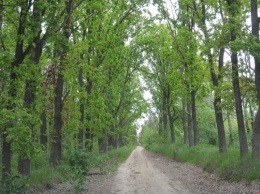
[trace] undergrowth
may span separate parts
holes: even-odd
[[[190,163],[199,166],[205,170],[209,172],[218,174],[222,177],[228,180],[238,181],[241,180],[253,181],[254,180],[260,180],[260,161],[253,161],[251,158],[251,153],[249,153],[244,157],[240,160],[239,149],[237,148],[229,148],[227,152],[223,154],[219,154],[218,149],[216,146],[205,144],[201,144],[190,148],[186,145],[182,143],[177,143],[175,144],[153,144],[145,147],[149,150],[163,155],[168,156],[178,161]]]
[[[4,181],[0,181],[0,193],[7,194],[26,192],[29,188],[33,189],[40,191],[53,188],[54,184],[65,182],[70,182],[72,186],[70,190],[71,191],[76,194],[85,191],[84,185],[87,180],[87,175],[90,170],[94,168],[99,168],[101,173],[105,173],[108,171],[113,171],[117,169],[118,164],[125,160],[128,157],[135,147],[135,145],[130,146],[126,146],[115,150],[112,150],[104,154],[101,154],[95,151],[93,152],[79,151],[65,155],[62,161],[58,166],[54,167],[49,164],[49,153],[44,153],[38,154],[31,162],[31,174],[29,178],[25,178],[14,174],[8,176],[9,178]]]

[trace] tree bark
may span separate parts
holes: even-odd
[[[58,76],[55,88],[54,107],[54,121],[52,134],[51,151],[50,157],[50,161],[53,165],[57,165],[61,161],[62,141],[62,129],[63,125],[62,120],[62,115],[63,103],[62,99],[63,93],[64,77],[63,72],[59,71]],[[62,64],[61,64],[59,65],[64,65]]]
[[[259,55],[259,49],[255,51],[251,54],[254,56],[255,66],[255,84],[257,93],[258,105],[258,110],[256,115],[255,120],[253,127],[252,147],[252,158],[255,159],[259,158],[260,156],[260,58],[258,57]],[[258,45],[259,43],[259,24],[258,11],[258,7],[257,0],[251,0],[251,15],[252,31],[252,35],[255,36],[256,40],[255,41]]]
[[[219,149],[219,153],[225,153],[227,150],[226,142],[225,131],[223,115],[221,104],[222,99],[215,89],[214,101],[213,104],[214,108],[216,121],[218,130],[218,139]],[[225,49],[223,48],[222,47],[219,51],[218,70],[218,76],[215,71],[213,62],[212,57],[212,55],[209,55],[209,59],[211,78],[212,82],[214,86],[215,87],[219,87],[219,82],[223,81],[222,80],[222,77],[221,72],[223,67],[224,61],[224,53]]]
[[[32,112],[33,108],[33,106],[32,108],[35,99],[36,91],[36,85],[35,80],[30,80],[26,82],[26,85],[24,99],[24,104],[26,108],[29,113]],[[27,156],[21,155],[19,155],[18,160],[18,173],[19,173],[26,176],[30,176],[30,160]],[[30,125],[30,130],[33,130],[34,125],[33,127],[31,124],[27,124]]]
[[[175,143],[175,129],[174,122],[174,118],[171,112],[170,108],[170,104],[168,102],[167,107],[167,111],[169,120],[169,124],[171,137],[171,142],[174,143]]]
[[[99,147],[99,152],[102,153],[106,153],[107,151],[107,142],[108,144],[107,139],[107,134],[106,130],[103,130],[103,137],[102,137],[98,139]]]
[[[189,147],[192,147],[194,144],[193,139],[194,141],[193,137],[193,135],[192,131],[193,133],[192,126],[192,114],[191,107],[190,103],[187,103],[187,110],[188,126],[188,133],[189,143]]]
[[[247,106],[247,103],[243,103],[242,108],[243,106],[244,114],[244,119],[246,120],[244,120],[246,132],[248,134],[250,134],[250,130],[251,132],[249,121],[250,123],[250,119]]]
[[[162,135],[163,131],[163,126],[162,122],[163,124],[162,120],[163,121],[162,117],[161,113],[162,114],[160,111],[159,120],[159,124],[158,129],[159,127],[158,132],[159,133],[157,134]]]
[[[163,129],[163,135],[166,139],[167,135],[167,120],[168,122],[167,115],[167,99],[166,95],[163,95],[162,113]]]
[[[254,124],[254,116],[255,118],[253,109],[252,107],[252,104],[251,103],[253,102],[249,102],[249,107],[250,119],[250,123],[252,132],[253,132]]]
[[[124,134],[120,133],[118,139],[118,147],[122,147],[124,145],[123,140],[123,135]]]
[[[194,145],[198,145],[199,143],[199,132],[197,119],[196,106],[196,91],[194,90],[192,90],[191,95],[192,103],[191,107],[192,113],[192,121],[194,136]]]
[[[54,164],[52,165],[57,165],[61,161],[62,147],[62,130],[63,126],[62,117],[63,102],[63,98],[64,72],[65,60],[68,48],[67,48],[63,51],[59,51],[60,60],[59,64],[58,71],[57,79],[54,91],[55,96],[54,99],[54,117],[53,132],[52,137],[53,139],[51,143],[50,163]],[[65,24],[62,30],[63,30],[64,41],[69,41],[70,36],[71,32],[70,26],[72,10],[72,6],[73,0],[65,1],[66,5],[65,9],[66,13],[64,19]]]
[[[93,147],[93,137],[94,139],[92,132],[91,134],[91,129],[90,125],[91,121],[91,115],[87,115],[87,121],[86,119],[87,124],[86,131],[85,130],[85,135],[86,139],[85,146],[86,147],[88,151],[92,151]],[[87,84],[86,88],[87,96],[87,100],[86,105],[87,103],[87,108],[91,109],[91,105],[89,99],[89,98],[92,92],[93,83],[91,79],[89,78],[87,78]]]
[[[84,102],[83,103],[81,99],[80,100],[80,114],[81,112],[80,120],[81,126],[79,130],[78,137],[78,149],[83,149],[84,141],[84,118],[85,116],[84,111],[85,107]],[[83,88],[83,72],[82,68],[80,68],[78,76],[78,80],[79,82],[80,88]]]
[[[222,82],[222,78],[223,76],[221,74],[224,63],[224,53],[225,49],[220,45],[219,53],[218,68],[218,73],[216,73],[216,71],[214,67],[213,56],[211,53],[210,49],[208,49],[206,54],[207,54],[210,70],[211,80],[213,84],[214,88],[214,101],[213,103],[216,121],[218,134],[218,139],[219,153],[225,153],[227,149],[226,143],[225,130],[224,125],[223,114],[221,104],[222,99],[221,98],[217,91],[220,82]],[[201,28],[204,34],[205,38],[206,44],[209,44],[210,40],[206,23],[207,16],[206,15],[206,10],[205,1],[201,0],[202,10],[201,24]],[[222,12],[221,3],[220,5],[220,10],[222,16]]]
[[[182,122],[184,134],[184,144],[188,145],[189,140],[188,133],[187,123],[186,112],[186,102],[184,98],[182,98]]]
[[[7,134],[3,133],[2,136],[2,180],[5,180],[11,172],[11,154],[12,156],[11,147],[11,143],[7,141]]]
[[[224,125],[223,119],[222,108],[220,107],[221,99],[222,98],[216,97],[215,98],[213,104],[214,104],[214,108],[216,120],[218,131],[218,139],[219,149],[219,153],[225,153],[227,150],[226,141]]]
[[[30,59],[33,64],[33,66],[37,66],[37,70],[32,74],[30,79],[26,81],[24,99],[24,105],[28,112],[32,114],[33,114],[34,107],[33,106],[35,101],[36,95],[37,85],[38,87],[39,83],[37,80],[40,73],[40,69],[38,66],[42,52],[43,48],[43,44],[45,41],[46,36],[44,36],[41,40],[41,29],[40,31],[41,25],[40,18],[41,16],[39,12],[41,11],[36,9],[39,7],[35,3],[34,8],[34,12],[33,14],[34,18],[38,20],[37,29],[39,30],[35,39],[35,47],[32,49],[34,53],[34,56]],[[26,176],[30,176],[30,158],[27,156],[19,156],[18,159],[18,173],[19,173]],[[33,135],[33,130],[34,126],[30,124],[29,123],[31,132]]]
[[[14,58],[11,64],[10,73],[10,88],[8,92],[9,98],[6,108],[11,111],[16,107],[15,100],[15,99],[17,95],[17,83],[18,76],[16,70],[22,63],[27,55],[28,55],[32,47],[32,45],[27,45],[27,46],[24,50],[24,40],[22,39],[16,41],[15,49],[14,54]],[[2,176],[3,180],[7,178],[7,175],[11,173],[11,142],[7,142],[7,136],[8,134],[3,133],[3,137],[2,142],[3,140],[2,153],[2,166],[3,164],[2,172]],[[25,25],[24,20],[27,16],[28,10],[30,7],[25,4],[21,7],[20,14],[18,20],[17,37],[21,37],[24,36],[26,28]],[[8,127],[12,127],[13,124],[11,123],[10,122]],[[3,130],[6,132],[6,129]],[[15,122],[17,121],[12,121]]]
[[[242,105],[241,93],[240,88],[239,81],[238,66],[238,62],[237,51],[235,51],[232,47],[231,49],[231,53],[232,73],[232,83],[234,92],[235,102],[236,112],[238,129],[240,148],[240,157],[243,157],[248,151],[248,146],[246,136],[246,131],[245,127],[243,110]],[[231,28],[230,33],[230,38],[231,42],[234,42],[236,39],[236,34],[235,29]]]
[[[40,117],[42,124],[40,128],[40,143],[43,147],[44,150],[48,149],[47,148],[47,123],[46,112],[47,111],[43,110]]]
[[[233,145],[233,128],[231,120],[230,115],[231,114],[227,113],[228,124],[229,128],[229,141],[230,139],[229,145]]]
[[[108,143],[109,149],[117,149],[117,140],[115,132],[115,127],[113,124],[110,128],[110,132],[108,140]]]

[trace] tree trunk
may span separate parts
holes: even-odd
[[[227,113],[228,124],[229,128],[229,141],[230,139],[229,145],[233,145],[233,128],[231,120],[230,115],[231,114]]]
[[[254,125],[253,131],[252,146],[252,157],[253,159],[257,159],[260,158],[260,132],[259,128],[260,124],[260,107],[259,105],[255,120]]]
[[[232,82],[234,94],[235,101],[235,105],[237,120],[239,136],[240,148],[240,157],[243,157],[248,151],[248,145],[246,136],[246,132],[245,128],[243,112],[242,106],[242,102],[240,88],[239,80],[238,65],[238,60],[237,51],[231,48],[231,53],[232,73]],[[235,29],[231,28],[230,33],[231,42],[234,42],[236,39],[236,34]]]
[[[218,131],[218,139],[219,149],[219,153],[225,153],[227,150],[226,142],[225,131],[223,119],[222,109],[220,105],[221,103],[221,98],[219,97],[215,97],[214,102],[214,107],[216,120]]]
[[[93,141],[94,137],[92,133],[91,134],[91,129],[87,128],[86,130],[85,137],[86,140],[85,145],[86,148],[90,153],[93,149]],[[87,120],[88,122],[88,119]]]
[[[110,132],[108,140],[108,145],[110,150],[113,149],[117,149],[117,140],[115,132],[115,128],[113,124],[110,128]]]
[[[38,87],[39,83],[37,80],[40,74],[40,68],[38,67],[39,61],[40,63],[40,58],[42,54],[43,46],[43,41],[44,43],[46,37],[40,39],[41,35],[41,33],[40,29],[41,23],[38,23],[38,31],[37,40],[41,40],[39,41],[35,41],[35,46],[33,50],[34,54],[34,56],[30,59],[33,64],[33,66],[37,66],[37,70],[35,70],[31,76],[33,76],[28,80],[26,81],[24,99],[24,105],[28,112],[32,114],[33,114],[35,108],[33,106],[35,101],[36,95],[37,85]],[[19,173],[26,176],[30,176],[30,158],[24,155],[23,156],[19,156],[18,161],[18,173]],[[39,10],[37,11],[34,10],[34,17],[40,20],[40,17]],[[30,124],[29,123],[31,132],[33,135],[33,130],[34,126]],[[34,9],[38,7],[35,5]]]
[[[258,104],[258,110],[256,115],[254,124],[253,128],[252,147],[252,158],[255,159],[256,159],[260,157],[260,65],[259,50],[257,50],[252,53],[253,57],[254,55],[255,67],[255,82],[257,94]],[[251,13],[252,31],[252,35],[255,36],[256,40],[255,41],[258,45],[259,43],[259,24],[258,11],[258,7],[257,0],[251,0]]]
[[[84,141],[84,108],[85,108],[84,104],[80,104],[80,111],[81,115],[80,120],[81,126],[79,130],[78,137],[78,149],[83,149]]]
[[[225,130],[224,125],[223,114],[221,104],[221,97],[218,93],[216,89],[215,89],[214,90],[214,100],[213,104],[214,108],[217,127],[218,135],[218,139],[219,153],[225,153],[227,149],[226,143]],[[210,70],[211,80],[213,84],[214,88],[219,88],[219,83],[222,82],[223,77],[221,73],[223,68],[224,62],[224,55],[225,49],[220,47],[219,52],[218,69],[218,73],[215,72],[217,72],[214,67],[213,56],[211,53],[210,48],[208,48],[207,53]],[[206,22],[207,17],[206,10],[206,5],[204,0],[201,0],[202,10],[201,25],[202,23],[201,28],[204,34],[206,43],[208,45],[210,41],[207,27]],[[222,16],[222,6],[220,3],[220,10]]]
[[[167,136],[167,120],[168,122],[167,115],[167,99],[165,95],[163,97],[162,115],[163,127],[163,134],[166,139]]]
[[[11,172],[11,143],[6,141],[8,140],[6,139],[7,135],[7,134],[3,133],[2,136],[2,180],[5,180]]]
[[[78,149],[83,149],[84,141],[84,115],[85,117],[84,112],[85,107],[84,105],[84,101],[83,103],[81,99],[80,100],[80,111],[81,115],[80,120],[81,126],[79,130],[78,137]],[[78,78],[79,83],[81,90],[83,87],[83,71],[81,67],[79,71]]]
[[[245,121],[244,119],[245,127],[247,134],[250,134],[250,130],[251,131],[249,122],[250,122],[249,114],[247,109],[247,105],[244,103],[243,103],[244,117]]]
[[[192,116],[191,107],[190,103],[187,103],[187,116],[188,120],[187,118],[188,122],[188,133],[189,143],[189,147],[192,147],[194,144],[193,139],[194,141],[193,136],[193,135],[192,131],[193,133],[192,126]]]
[[[252,107],[252,103],[251,105],[252,102],[249,102],[249,107],[250,119],[250,123],[252,131],[253,131],[254,123],[254,112]]]
[[[184,98],[182,100],[182,122],[184,134],[184,142],[187,146],[189,141],[188,134],[187,122],[186,115],[186,102]]]
[[[63,101],[62,99],[63,93],[64,77],[63,72],[60,71],[58,75],[58,76],[55,88],[54,107],[54,121],[52,134],[51,151],[50,157],[50,161],[53,165],[57,165],[61,160],[62,142],[62,129],[63,125],[62,120],[62,115]]]
[[[118,139],[118,147],[122,147],[124,145],[123,140],[123,136],[120,132]]]
[[[35,99],[36,91],[36,84],[34,80],[30,80],[26,82],[26,85],[24,99],[24,104],[28,112],[31,113],[34,108],[33,109],[33,104]],[[24,154],[23,154],[18,157],[18,173],[19,173],[26,176],[30,176],[30,161],[29,157],[28,157]],[[31,124],[27,124],[30,125],[30,130],[32,131],[34,126],[31,125]],[[39,62],[38,60],[37,62]],[[36,78],[35,79],[36,81]]]
[[[30,165],[31,163],[29,158],[24,158],[20,156],[18,158],[18,170],[19,174],[21,174],[27,176],[27,177],[30,176]]]
[[[92,151],[93,147],[93,138],[94,138],[92,133],[91,132],[90,124],[91,122],[91,115],[87,115],[87,125],[85,133],[86,141],[86,149],[87,147],[88,151]],[[87,84],[86,88],[87,96],[87,100],[86,105],[87,103],[87,108],[91,109],[91,106],[89,98],[92,92],[93,83],[91,79],[89,78],[87,78]]]
[[[213,103],[216,121],[218,132],[218,137],[219,153],[225,153],[227,150],[226,142],[225,131],[223,115],[221,104],[221,100],[222,101],[220,96],[217,92],[217,90],[213,90],[215,91],[214,97],[214,101]],[[219,87],[219,82],[223,81],[222,80],[222,77],[221,72],[223,67],[224,61],[224,54],[225,50],[224,48],[220,48],[219,52],[218,69],[218,76],[215,71],[212,56],[211,54],[208,55],[209,59],[210,70],[211,78],[213,84],[215,88]]]
[[[163,126],[162,122],[163,124],[162,119],[163,121],[162,116],[161,114],[163,113],[160,113],[159,118],[159,124],[158,129],[159,127],[158,132],[159,133],[157,134],[162,135],[163,131]]]
[[[57,79],[54,91],[55,96],[54,97],[54,116],[53,133],[51,145],[50,161],[53,165],[57,165],[61,160],[62,148],[62,133],[63,123],[62,118],[63,100],[63,96],[64,74],[65,61],[68,50],[69,49],[65,47],[63,51],[59,51],[60,60],[59,62]],[[71,26],[71,20],[72,8],[73,0],[67,0],[69,1],[65,1],[66,6],[65,9],[64,24],[65,24],[62,29],[64,38],[63,42],[64,41],[69,41],[71,33],[71,29],[70,24]]]
[[[171,142],[174,143],[175,143],[175,135],[174,122],[174,118],[171,112],[169,102],[167,105],[167,111],[169,120],[169,124],[171,136]]]
[[[107,151],[107,133],[104,129],[103,132],[103,137],[102,137],[98,139],[99,147],[99,152],[102,153],[106,153]]]
[[[169,119],[170,128],[171,138],[171,142],[174,143],[175,143],[176,139],[175,141],[175,130],[174,121],[172,117],[170,118]]]
[[[193,126],[194,138],[194,145],[198,145],[199,143],[199,132],[197,120],[196,107],[196,91],[192,90],[191,94],[192,102],[192,107],[191,105],[192,113],[192,122]]]
[[[43,110],[40,117],[42,124],[40,130],[40,143],[45,151],[47,148],[47,125],[46,112],[47,111]]]
[[[17,80],[18,76],[16,70],[22,63],[27,55],[28,55],[31,49],[31,45],[27,45],[26,49],[24,51],[24,42],[23,38],[18,39],[15,44],[14,58],[12,62],[11,61],[9,84],[10,84],[9,88],[8,95],[9,100],[8,100],[6,108],[11,111],[16,107],[15,100],[15,99],[17,95]],[[8,136],[6,129],[4,129],[3,137],[2,142],[3,140],[2,153],[2,166],[3,164],[2,172],[2,176],[3,180],[8,177],[6,176],[11,173],[11,142],[7,142],[7,136]],[[18,37],[23,37],[25,33],[26,28],[25,27],[24,20],[23,18],[27,17],[28,9],[26,2],[24,5],[20,7],[20,14],[18,20],[17,37],[15,37],[15,39]],[[10,123],[8,127],[12,127],[12,123]],[[15,122],[17,121],[12,121]]]

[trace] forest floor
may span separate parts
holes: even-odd
[[[100,194],[255,194],[260,193],[260,181],[255,181],[249,183],[245,181],[237,182],[230,182],[223,180],[216,175],[206,172],[200,168],[190,164],[180,163],[175,161],[170,158],[159,155],[148,151],[138,146],[131,154],[127,160],[119,166],[118,171],[102,175],[95,174],[88,177],[88,180],[84,186],[88,191],[83,193]],[[63,183],[55,186],[54,188],[40,193],[49,194],[76,193],[74,192],[69,192],[70,184],[68,183]]]

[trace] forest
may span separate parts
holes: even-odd
[[[202,150],[208,147],[215,147],[219,156],[224,155],[230,150],[238,150],[236,161],[259,161],[260,153],[260,57],[258,2],[254,0],[248,1],[234,0],[90,0],[0,0],[0,83],[1,179],[0,193],[15,193],[23,190],[26,186],[41,183],[50,188],[55,180],[61,181],[65,171],[70,171],[73,177],[78,185],[82,182],[82,175],[95,166],[99,166],[114,157],[127,157],[138,143],[148,149],[168,145],[181,146],[191,150],[195,147]],[[48,173],[55,172],[61,176],[37,180],[44,172]],[[142,119],[146,119],[140,134],[136,133]],[[143,95],[147,91],[153,96],[149,100]]]

